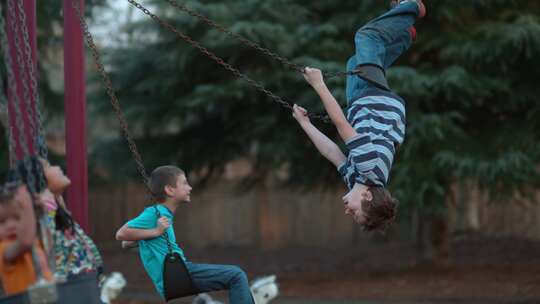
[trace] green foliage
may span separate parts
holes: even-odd
[[[428,17],[418,23],[419,40],[388,72],[391,86],[407,101],[407,138],[397,157],[391,178],[391,188],[406,209],[419,207],[436,214],[444,211],[443,201],[451,184],[461,180],[475,180],[488,190],[510,192],[538,182],[540,125],[536,118],[540,112],[538,80],[540,71],[540,20],[532,11],[540,11],[540,3],[533,1],[477,1],[440,1],[428,3]],[[334,168],[320,156],[285,110],[169,32],[163,30],[149,18],[141,18],[124,28],[130,43],[105,50],[106,60],[128,120],[149,168],[167,162],[176,163],[189,171],[205,167],[219,171],[228,161],[246,155],[255,161],[259,172],[269,172],[286,164],[290,169],[290,185],[329,184],[340,182]],[[180,1],[244,36],[298,63],[333,71],[344,69],[346,59],[353,53],[353,39],[356,29],[371,18],[383,12],[385,8],[380,1],[349,1],[235,0],[231,1]],[[159,1],[151,1],[153,11],[277,94],[316,112],[322,111],[322,105],[300,75],[287,70],[277,62],[240,44]],[[122,140],[108,140],[93,153],[96,163],[124,168],[128,153]],[[92,116],[113,118],[105,97],[101,95],[92,99]],[[332,79],[327,82],[337,99],[344,101],[344,79]],[[318,124],[325,133],[337,140],[338,136],[331,125]],[[136,172],[127,168],[116,172],[129,177]]]
[[[113,79],[132,129],[140,141],[158,142],[163,136],[171,139],[157,145],[140,145],[149,166],[174,160],[188,170],[208,166],[219,170],[225,163],[239,156],[249,155],[255,159],[260,170],[268,171],[290,162],[292,172],[305,171],[305,162],[321,164],[315,173],[319,178],[303,174],[293,175],[300,183],[303,178],[315,181],[332,174],[336,181],[335,171],[313,150],[291,118],[289,111],[281,109],[267,97],[250,87],[182,41],[161,29],[149,19],[133,23],[127,30],[132,43],[125,47],[107,50],[107,57]],[[340,25],[332,22],[310,23],[312,19],[318,20],[326,17],[325,10],[313,11],[308,7],[288,1],[232,1],[225,3],[204,3],[191,1],[192,7],[229,27],[234,31],[267,47],[296,62],[318,66],[331,70],[343,70],[342,59],[352,53],[352,47],[344,36],[353,37],[354,29],[344,23],[345,17],[340,18]],[[271,59],[243,46],[219,33],[174,10],[160,2],[156,2],[157,10],[166,20],[174,24],[220,56],[279,95],[320,112],[322,107],[301,76],[290,72]],[[110,114],[109,106],[102,96],[92,106],[98,116]],[[344,80],[338,79],[330,82],[338,98],[344,98]],[[352,21],[357,18],[350,6],[341,13]],[[321,126],[335,138],[335,131],[329,126]],[[116,161],[124,158],[125,151],[113,157]]]
[[[539,126],[534,116],[539,111],[537,78],[540,61],[537,56],[540,52],[540,18],[529,13],[540,8],[538,3],[519,1],[448,1],[431,8],[429,17],[419,26],[419,41],[412,49],[408,56],[418,68],[395,68],[389,73],[394,83],[399,80],[397,89],[408,100],[408,135],[394,172],[392,186],[407,207],[424,206],[428,203],[434,203],[433,211],[444,209],[443,200],[451,183],[460,180],[475,180],[479,186],[489,191],[494,199],[509,195],[515,191],[525,191],[527,186],[538,185],[538,155]]]

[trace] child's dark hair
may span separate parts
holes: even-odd
[[[366,222],[362,224],[364,230],[369,231],[377,230],[383,232],[395,221],[399,201],[391,196],[390,192],[383,187],[374,186],[370,186],[368,188],[372,195],[372,201],[364,201],[362,204],[362,210],[365,212]]]
[[[12,181],[19,180],[28,186],[28,190],[32,193],[40,193],[44,191],[47,186],[43,167],[37,156],[31,155],[32,156],[27,156],[21,160],[18,160],[15,165],[15,168],[8,173],[8,181]],[[30,178],[31,175],[34,178]]]
[[[0,185],[0,204],[5,204],[11,202],[13,199],[16,191],[21,184],[19,181],[9,181],[11,182],[7,182],[2,185]]]
[[[55,220],[55,224],[56,230],[64,231],[75,228],[74,227],[74,223],[73,219],[69,213],[64,208],[62,205],[58,204],[58,207],[56,211]]]
[[[16,170],[11,170],[8,179],[9,180],[20,180],[29,186],[30,180],[29,175],[32,174],[34,178],[32,184],[36,193],[42,193],[47,187],[47,182],[45,176],[43,165],[38,156],[29,156],[22,160],[19,160],[16,164]],[[61,205],[57,203],[57,208],[55,218],[55,222],[56,230],[64,231],[73,228],[74,223],[73,219],[65,208]],[[30,167],[30,173],[28,170]]]
[[[184,171],[177,167],[168,165],[166,166],[161,166],[157,168],[152,172],[149,180],[148,185],[152,194],[157,201],[162,202],[166,200],[167,196],[165,192],[165,186],[175,186],[177,180],[180,175],[184,174]]]

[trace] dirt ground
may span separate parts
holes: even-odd
[[[447,267],[434,267],[418,263],[415,257],[415,249],[411,244],[393,243],[369,246],[368,248],[330,249],[291,248],[264,252],[247,248],[213,248],[195,251],[187,251],[188,258],[194,262],[229,264],[237,264],[245,270],[250,278],[276,273],[280,289],[280,296],[272,304],[331,303],[401,304],[420,303],[540,303],[540,242],[506,238],[486,238],[478,236],[468,236],[452,241],[451,265]],[[136,252],[123,252],[110,248],[104,248],[103,252],[107,265],[107,271],[120,271],[127,277],[128,285],[117,304],[140,304],[161,303],[143,269]],[[227,293],[216,293],[211,295],[225,302]],[[184,299],[175,303],[190,303],[190,299]]]

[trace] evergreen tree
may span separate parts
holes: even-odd
[[[390,182],[391,189],[401,202],[402,218],[409,218],[409,212],[420,212],[423,218],[441,227],[448,237],[444,216],[450,186],[463,181],[476,181],[478,185],[496,195],[522,190],[538,181],[538,164],[540,156],[538,113],[540,109],[538,78],[540,71],[540,20],[533,12],[540,11],[540,3],[520,0],[428,1],[428,17],[418,23],[419,40],[388,72],[390,84],[407,102],[407,137],[396,160]],[[284,165],[290,169],[290,185],[322,184],[333,186],[340,182],[335,169],[319,155],[290,116],[290,111],[281,108],[272,101],[169,32],[161,28],[149,18],[143,18],[127,25],[124,30],[129,38],[127,43],[108,49],[106,59],[127,118],[149,168],[162,163],[178,163],[189,171],[205,167],[217,172],[229,161],[241,156],[250,157],[256,165],[256,174],[264,174]],[[194,9],[252,40],[299,64],[314,66],[330,71],[344,70],[346,60],[353,52],[353,36],[358,27],[387,9],[380,1],[347,1],[235,0],[231,1],[181,1]],[[151,10],[275,93],[316,112],[323,111],[321,103],[299,73],[291,72],[274,60],[237,42],[160,1],[145,2]],[[119,137],[97,145],[94,155],[99,162],[114,164],[114,172],[135,175],[134,165],[125,162],[127,150]],[[103,117],[111,112],[103,96],[95,96],[92,115]],[[344,102],[344,79],[328,79],[328,83],[336,98]],[[332,138],[339,140],[332,125],[319,123],[319,127]],[[443,237],[442,249],[449,239]]]
[[[444,226],[445,200],[449,194],[449,186],[466,181],[474,181],[480,188],[490,192],[492,199],[506,199],[517,190],[523,192],[524,187],[537,184],[538,178],[539,147],[536,143],[540,135],[538,124],[534,118],[539,109],[537,80],[540,64],[540,25],[538,16],[530,13],[540,9],[539,3],[520,1],[448,1],[430,7],[430,15],[420,29],[420,41],[412,50],[406,60],[411,67],[397,67],[391,71],[392,83],[408,102],[408,136],[394,170],[393,187],[408,210],[420,210],[420,218],[427,218],[438,227]],[[442,249],[447,248],[448,239],[440,235]],[[439,257],[446,258],[448,253],[442,250]],[[448,232],[446,227],[439,231]]]

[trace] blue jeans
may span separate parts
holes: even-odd
[[[192,278],[192,280],[196,288],[202,292],[206,292],[222,290],[229,290],[229,304],[254,304],[254,302],[247,277],[244,271],[237,266],[231,265],[201,264],[186,262],[187,268]]]
[[[360,65],[374,65],[386,70],[394,63],[396,59],[410,47],[412,40],[409,29],[415,22],[419,12],[418,7],[415,2],[408,2],[396,6],[381,16],[369,22],[357,31],[355,37],[355,54],[347,61],[347,71],[353,70]],[[350,103],[362,95],[363,90],[375,87],[354,74],[347,77],[347,85],[346,90],[347,102]]]

